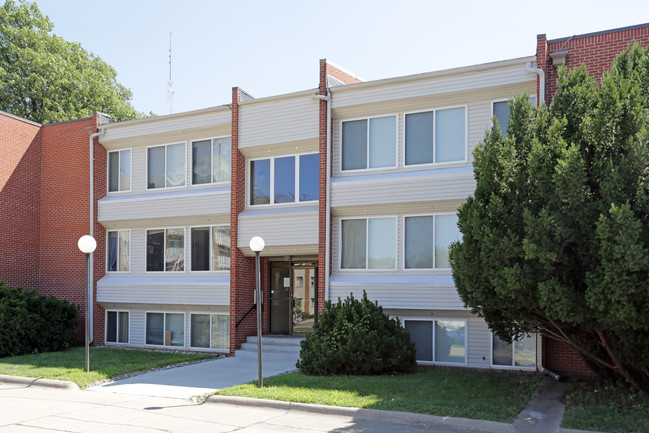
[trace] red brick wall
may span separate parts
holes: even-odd
[[[40,152],[41,142],[40,125],[0,112],[0,249],[2,256],[0,263],[0,280],[12,287],[34,288],[38,287],[38,269],[40,198]]]
[[[340,81],[345,84],[350,84],[362,82],[357,77],[350,74],[338,68],[330,63],[327,63],[326,59],[322,59],[320,62],[322,68],[323,63],[326,64],[326,74]],[[326,75],[324,79],[326,80]],[[322,75],[321,80],[322,82]]]
[[[543,366],[549,370],[558,373],[563,376],[594,377],[595,375],[591,369],[587,365],[579,354],[568,345],[557,340],[547,337],[543,337]]]

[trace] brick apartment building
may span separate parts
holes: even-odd
[[[0,112],[0,248],[4,252],[0,267],[0,279],[9,285],[34,289],[84,305],[84,260],[75,243],[81,235],[92,233],[99,244],[93,256],[93,344],[219,351],[231,354],[257,329],[254,308],[255,264],[248,240],[261,235],[266,242],[261,261],[264,333],[291,334],[308,325],[325,300],[362,295],[363,289],[391,315],[400,317],[416,343],[418,360],[422,363],[479,368],[534,370],[542,365],[556,372],[588,374],[586,366],[571,350],[552,340],[535,335],[513,345],[492,335],[483,320],[469,313],[459,298],[448,266],[447,247],[458,235],[455,210],[473,191],[472,152],[495,117],[505,123],[508,98],[525,92],[535,101],[550,103],[556,89],[556,65],[564,64],[570,69],[585,63],[591,75],[600,76],[631,41],[649,44],[649,24],[551,40],[539,34],[535,56],[368,82],[323,59],[316,88],[256,100],[237,87],[232,90],[232,101],[218,107],[112,124],[103,115],[50,125],[41,125]]]

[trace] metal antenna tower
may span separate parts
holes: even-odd
[[[167,100],[168,106],[168,111],[170,115],[172,112],[172,107],[174,94],[172,78],[172,56],[171,58],[172,51],[171,46],[172,36],[172,32],[169,32],[169,69],[168,92]]]

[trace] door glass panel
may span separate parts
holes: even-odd
[[[190,347],[210,348],[210,314],[191,314],[191,328]]]
[[[290,334],[291,312],[290,304],[292,300],[291,295],[291,288],[290,267],[283,267],[273,266],[271,269],[270,301],[271,305],[270,312],[270,331],[274,334]]]
[[[421,361],[433,361],[433,321],[407,320],[404,324],[405,329],[409,331],[411,339],[415,344],[416,354],[416,360]]]
[[[163,334],[164,313],[146,313],[146,344],[157,345],[163,345],[164,341]]]
[[[435,361],[439,362],[460,363],[465,363],[466,348],[465,347],[465,321],[435,321]]]

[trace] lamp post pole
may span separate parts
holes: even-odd
[[[97,245],[95,239],[88,235],[83,235],[78,241],[78,247],[85,256],[85,371],[89,372],[90,367],[89,354],[90,330],[90,312],[92,307],[90,304],[90,281],[89,274],[90,270],[89,263],[90,254],[95,250]]]
[[[264,249],[265,243],[262,237],[256,236],[250,239],[249,246],[255,252],[256,272],[256,298],[257,320],[257,337],[258,365],[258,378],[259,388],[263,387],[262,353],[262,316],[261,312],[262,302],[260,270],[260,262],[259,253]]]

